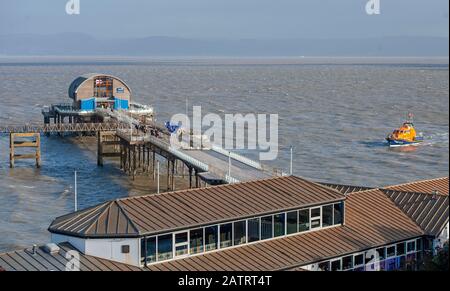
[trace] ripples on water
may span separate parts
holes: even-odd
[[[80,64],[75,63],[29,64],[0,64],[0,124],[22,124],[26,122],[41,122],[41,105],[68,101],[67,88],[71,81],[79,75],[89,72],[103,72],[119,76],[131,84],[136,102],[155,105],[159,121],[166,121],[173,113],[185,113],[185,101],[187,97],[191,105],[203,105],[203,113],[278,113],[280,117],[280,156],[271,166],[287,169],[289,164],[289,145],[295,145],[295,174],[321,181],[373,186],[393,184],[448,175],[449,131],[449,109],[448,65],[420,63],[415,65],[395,64],[367,64],[361,65],[341,64],[257,63],[241,61],[225,62],[192,62],[174,61],[167,62]],[[97,168],[95,151],[70,140],[55,137],[43,138],[43,166],[41,170],[34,169],[31,162],[20,162],[16,169],[10,171],[8,161],[8,138],[3,135],[0,139],[0,251],[48,241],[49,236],[46,230],[52,219],[73,210],[73,170],[79,171],[79,201],[81,209],[114,198],[147,193],[145,189],[130,182],[114,165],[108,164],[103,168]],[[426,144],[413,148],[388,149],[383,138],[401,123],[407,111],[415,112],[417,129],[427,138]],[[251,157],[257,157],[254,153],[247,153]]]

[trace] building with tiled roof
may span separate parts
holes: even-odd
[[[83,262],[89,261],[92,265],[84,269],[94,269],[97,264],[141,270],[208,271],[343,270],[345,271],[415,269],[426,252],[430,253],[448,239],[448,178],[436,179],[377,189],[329,184],[324,185],[293,176],[181,191],[115,200],[55,219],[49,228],[53,244],[79,251]],[[0,267],[6,270],[23,269],[36,270],[40,260],[49,261],[38,256],[29,256],[29,250],[0,255]]]

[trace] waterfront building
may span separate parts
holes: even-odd
[[[54,246],[59,247],[58,258],[62,258],[69,249],[80,251],[83,270],[101,269],[97,264],[140,270],[209,271],[255,271],[302,270],[347,271],[384,270],[415,270],[425,255],[432,255],[448,238],[448,177],[382,188],[374,188],[315,183],[299,177],[289,176],[256,181],[114,200],[55,219],[49,228]],[[14,270],[14,262],[21,261],[21,268],[34,270],[42,268],[36,255],[32,257],[32,249],[0,255],[0,266],[6,270]],[[42,257],[52,256],[48,253]]]
[[[73,101],[73,107],[77,109],[86,110],[93,110],[97,108],[124,109],[128,109],[131,101],[131,89],[124,81],[115,76],[100,74],[88,74],[76,78],[71,84],[69,88],[69,96]]]
[[[154,113],[153,107],[137,103],[132,101],[132,91],[129,85],[118,77],[106,74],[89,73],[78,77],[69,85],[68,95],[72,102],[54,104],[44,107],[42,111],[44,118],[44,123],[49,125],[53,119],[55,124],[67,123],[97,123],[108,122],[111,116],[117,117],[118,112],[126,113],[127,115],[143,122],[152,121]],[[116,113],[114,116],[113,111]]]

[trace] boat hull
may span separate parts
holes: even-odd
[[[389,139],[388,137],[387,141],[390,147],[394,147],[411,146],[418,145],[422,143],[423,143],[424,140],[419,138],[413,141],[399,140]]]

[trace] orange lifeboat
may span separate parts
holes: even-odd
[[[409,117],[407,121],[403,123],[403,125],[392,133],[386,139],[388,142],[390,147],[414,145],[421,143],[424,141],[423,137],[418,136],[413,123],[412,118],[412,114],[409,114]]]

